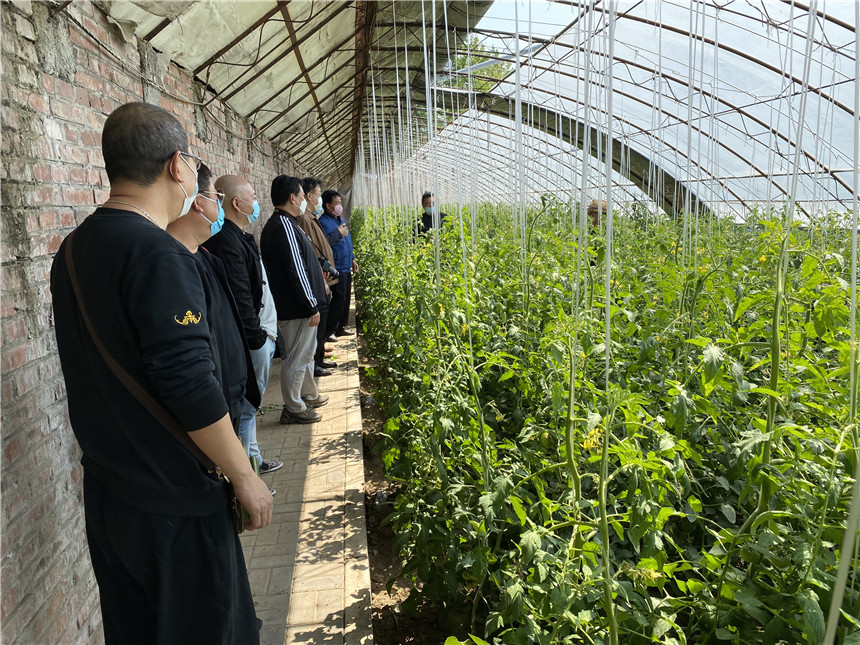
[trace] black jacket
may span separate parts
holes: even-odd
[[[327,310],[327,303],[323,273],[312,244],[306,233],[298,225],[296,218],[277,208],[265,225],[261,234],[260,246],[279,320],[290,320],[310,317],[316,313]]]
[[[221,384],[234,423],[238,421],[242,411],[243,399],[247,399],[255,408],[259,408],[261,399],[247,343],[242,334],[241,319],[236,304],[232,295],[223,263],[202,246],[194,256],[205,292],[208,316],[207,321],[212,339],[212,351],[218,380]]]
[[[74,233],[74,258],[83,299],[97,333],[110,354],[189,431],[207,427],[229,412],[213,360],[206,297],[194,258],[177,240],[142,217],[129,211],[100,208],[84,220]],[[94,476],[126,502],[145,511],[180,516],[204,516],[227,508],[227,492],[223,482],[206,472],[198,460],[127,391],[104,362],[85,328],[67,274],[64,240],[51,268],[51,287],[58,352],[65,379],[71,425],[84,454],[82,460],[87,476]]]
[[[260,253],[253,236],[245,232],[232,221],[226,219],[221,231],[205,242],[203,246],[223,262],[228,282],[240,314],[244,335],[250,349],[258,349],[264,345],[267,335],[261,326],[259,314],[262,308],[263,278],[260,263]]]
[[[425,234],[434,228],[433,223],[433,216],[422,212],[421,220],[416,223],[416,232],[419,234]],[[439,214],[439,223],[441,227],[448,217],[448,214],[441,212]]]

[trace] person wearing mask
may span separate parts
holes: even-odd
[[[198,158],[189,151],[188,138],[179,121],[168,111],[143,102],[120,105],[104,122],[101,148],[110,185],[110,197],[63,241],[51,267],[51,291],[58,352],[65,380],[71,426],[82,451],[84,502],[87,541],[99,591],[105,642],[109,645],[171,641],[242,644],[259,642],[259,630],[241,546],[232,524],[227,481],[203,466],[202,456],[215,463],[229,479],[233,493],[250,513],[249,530],[264,527],[271,521],[273,501],[266,484],[255,474],[231,424],[229,405],[218,379],[206,296],[194,256],[164,230],[173,221],[189,212],[196,198]],[[184,443],[153,416],[156,404],[164,408],[191,440]],[[120,367],[153,400],[146,406],[116,375]]]
[[[334,340],[338,337],[353,335],[353,332],[347,331],[345,327],[349,317],[352,275],[359,267],[354,256],[352,239],[347,225],[342,216],[343,210],[342,199],[338,191],[328,190],[322,193],[323,213],[318,220],[332,249],[335,261],[335,267],[339,273],[339,283],[332,288],[332,299],[330,307],[328,327],[326,335],[326,340]]]
[[[447,219],[448,215],[443,212],[436,214],[435,199],[432,193],[428,191],[422,195],[422,207],[423,211],[420,221],[416,223],[416,229],[419,234],[425,234],[434,229],[441,228],[442,223]]]
[[[259,391],[253,374],[247,346],[240,330],[241,321],[221,261],[200,245],[220,230],[225,220],[222,204],[223,195],[217,192],[212,184],[212,171],[204,164],[199,165],[197,179],[197,194],[187,214],[169,223],[166,230],[191,253],[196,263],[205,295],[207,316],[206,320],[212,340],[212,350],[216,376],[221,384],[233,426],[237,429],[240,416],[245,403],[258,407],[260,403]]]
[[[326,276],[326,293],[329,304],[331,300],[331,289],[338,283],[339,279],[332,276],[330,272],[325,271],[325,267],[334,268],[335,264],[333,253],[320,224],[317,218],[323,213],[320,182],[313,178],[306,178],[301,181],[305,193],[307,204],[306,210],[298,218],[299,225],[309,237]],[[314,356],[314,374],[318,377],[331,375],[331,368],[337,367],[336,362],[325,360],[325,350],[327,325],[329,311],[321,312],[321,319],[318,327],[316,352]]]
[[[316,330],[321,316],[320,311],[327,308],[323,273],[309,238],[298,225],[298,216],[305,211],[307,205],[300,179],[282,174],[272,181],[271,197],[275,210],[262,230],[260,246],[278,316],[279,326],[285,342],[285,354],[282,365],[281,384],[284,405],[280,419],[281,423],[315,423],[323,417],[313,409],[327,404],[328,396],[320,394],[313,376]]]
[[[261,210],[253,187],[246,179],[233,175],[224,175],[215,182],[215,189],[222,195],[225,218],[223,228],[203,244],[205,248],[220,259],[224,265],[228,282],[240,314],[244,338],[248,344],[256,383],[261,395],[265,392],[269,378],[271,364],[275,352],[277,336],[277,315],[260,253],[254,237],[243,230],[258,218]],[[245,401],[239,420],[238,433],[250,456],[254,457],[262,474],[275,472],[283,466],[282,461],[263,459],[258,445],[256,426],[257,407]]]

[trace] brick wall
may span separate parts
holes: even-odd
[[[52,3],[4,0],[0,6],[2,25],[2,78],[0,98],[2,105],[2,241],[0,245],[2,353],[2,536],[0,544],[0,639],[4,643],[75,643],[103,642],[97,592],[86,546],[82,505],[80,452],[69,425],[63,383],[52,325],[49,273],[52,260],[63,237],[107,197],[109,188],[100,151],[101,128],[107,115],[123,102],[147,100],[175,113],[189,133],[192,150],[206,161],[215,174],[244,174],[256,188],[263,213],[272,212],[268,195],[271,179],[280,172],[300,174],[288,159],[275,160],[270,142],[255,135],[247,123],[215,100],[204,109],[194,104],[211,98],[181,68],[166,60],[146,43],[124,41],[119,31],[90,0],[77,0],[58,13]],[[263,218],[252,229],[259,233]]]

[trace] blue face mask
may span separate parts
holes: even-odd
[[[320,198],[313,213],[315,216],[319,216],[323,211],[322,203]]]
[[[424,207],[424,213],[431,216],[434,214],[435,208],[434,206]]]
[[[259,216],[261,211],[260,206],[257,200],[253,200],[255,201],[251,202],[253,206],[253,210],[251,214],[244,213],[243,211],[238,211],[246,215],[248,218],[250,224],[257,220]],[[249,201],[238,198],[236,198],[243,202]]]
[[[220,231],[225,221],[225,213],[220,200],[214,200],[205,196],[205,195],[200,194],[200,196],[207,200],[217,202],[218,206],[218,216],[214,222],[210,221],[202,212],[198,211],[201,216],[208,222],[210,223],[210,238]]]

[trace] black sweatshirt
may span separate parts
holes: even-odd
[[[109,353],[189,431],[209,426],[229,412],[213,361],[206,298],[194,257],[175,238],[134,212],[99,208],[74,231],[74,259],[83,300],[96,331]],[[83,452],[82,462],[87,476],[94,476],[129,504],[148,512],[182,516],[204,516],[227,508],[227,489],[223,482],[207,472],[197,459],[128,392],[101,358],[84,325],[69,281],[65,258],[66,239],[56,255],[51,272],[51,286],[58,351],[65,378],[71,424]]]
[[[290,320],[310,317],[316,313],[328,309],[323,273],[312,244],[308,236],[298,225],[296,218],[277,208],[265,225],[261,234],[260,248],[268,277],[279,320]]]
[[[220,258],[224,265],[228,281],[242,320],[244,333],[250,349],[258,349],[264,345],[268,337],[266,331],[262,328],[259,314],[262,308],[263,280],[259,249],[252,235],[245,232],[237,225],[229,219],[224,222],[222,230],[204,243],[204,247]]]

